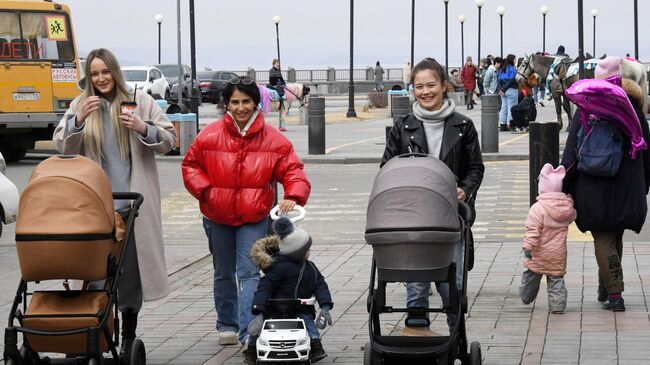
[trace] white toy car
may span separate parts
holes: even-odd
[[[308,299],[286,300],[271,299],[267,304],[271,309],[271,318],[264,321],[262,330],[257,340],[256,345],[257,353],[258,357],[257,364],[283,362],[300,362],[309,363],[310,353],[310,339],[304,321],[300,318],[295,318],[295,311],[299,305],[314,305],[317,300],[313,297]]]
[[[10,224],[16,221],[18,209],[19,193],[16,187],[4,174],[6,170],[6,166],[4,158],[0,152],[0,237],[2,234],[2,224]]]

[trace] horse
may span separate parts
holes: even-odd
[[[558,61],[556,57],[533,54],[523,58],[517,69],[517,81],[528,80],[532,74],[537,74],[540,82],[545,82],[553,66],[553,77],[551,81],[549,91],[554,101],[556,110],[557,122],[562,130],[563,125],[562,114],[562,108],[567,115],[568,119],[567,132],[572,119],[569,101],[564,94],[564,90],[569,87],[578,79],[577,75],[572,75],[568,76],[568,69],[573,62],[567,57]]]
[[[545,80],[553,66],[553,78],[550,84],[550,91],[555,103],[557,118],[561,130],[563,125],[562,118],[562,108],[566,112],[568,119],[567,132],[569,129],[572,118],[570,111],[570,105],[568,100],[564,94],[564,90],[571,86],[579,77],[577,74],[569,73],[569,69],[576,66],[578,59],[572,61],[568,58],[561,59],[558,63],[555,57],[539,55],[534,54],[524,58],[519,65],[517,79],[523,78],[527,79],[531,74],[536,73],[539,75],[541,80]],[[624,58],[620,58],[621,65],[620,66],[622,77],[630,79],[637,83],[646,95],[648,88],[645,69],[643,65],[636,60]],[[603,55],[600,59],[592,58],[584,62],[591,67],[585,67],[585,78],[593,78],[595,69],[598,62],[606,57]],[[642,108],[645,114],[648,109],[647,100],[644,99]]]
[[[284,86],[285,94],[285,99],[280,99],[276,90],[263,85],[258,85],[261,97],[261,110],[264,114],[268,114],[270,112],[279,112],[279,124],[278,128],[283,131],[286,130],[285,124],[286,116],[294,102],[299,102],[301,108],[306,104],[310,89],[309,87],[298,83],[288,83]]]

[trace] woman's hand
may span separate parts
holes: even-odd
[[[281,214],[286,214],[294,208],[296,204],[294,201],[290,200],[282,200],[278,202],[279,212]]]
[[[147,124],[135,113],[128,112],[126,113],[121,113],[119,118],[124,126],[130,129],[134,130],[138,132],[144,136],[146,136],[147,130]]]
[[[466,200],[467,196],[464,190],[459,187],[457,187],[457,197],[459,201],[463,202]]]
[[[76,121],[75,125],[78,127],[82,125],[89,114],[101,108],[101,101],[99,96],[90,96],[83,101],[79,109],[80,109],[76,114]]]
[[[503,91],[499,90],[498,95],[500,96],[504,96],[505,94]]]

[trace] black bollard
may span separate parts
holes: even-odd
[[[530,200],[531,207],[535,203],[538,193],[538,176],[544,164],[549,163],[556,167],[559,165],[559,123],[554,122],[530,122],[529,127],[529,160]]]
[[[321,97],[310,97],[308,105],[308,154],[312,155],[325,154],[325,98]]]
[[[499,136],[498,123],[500,104],[500,95],[488,95],[486,94],[481,96],[481,148],[482,152],[490,152],[497,153],[499,145],[498,144]]]

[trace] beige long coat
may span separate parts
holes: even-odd
[[[131,132],[130,137],[131,165],[131,180],[130,185],[131,191],[141,193],[144,197],[135,226],[137,252],[140,275],[145,301],[154,300],[166,296],[169,291],[169,287],[164,250],[164,244],[162,236],[160,190],[159,178],[154,153],[166,153],[175,145],[176,135],[174,127],[151,96],[145,93],[137,93],[137,107],[135,111],[146,123],[155,125],[158,129],[161,142],[154,144],[148,144],[138,137],[137,132]],[[60,154],[80,154],[90,158],[99,163],[100,158],[83,149],[83,131],[71,134],[64,139],[67,120],[76,113],[79,96],[73,101],[55,130],[53,140],[55,147]]]

